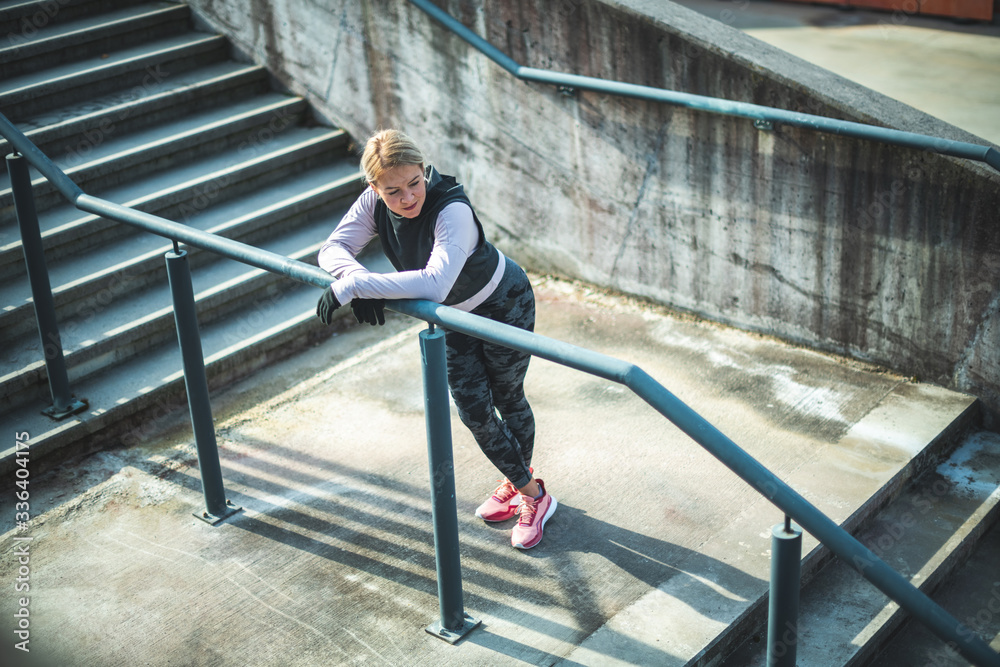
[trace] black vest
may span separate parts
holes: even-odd
[[[430,256],[435,238],[435,227],[438,215],[445,206],[456,201],[463,202],[471,208],[480,239],[476,249],[468,258],[454,285],[444,301],[444,305],[453,305],[471,298],[487,285],[495,272],[499,261],[499,254],[495,247],[486,240],[483,227],[462,187],[453,176],[440,175],[433,167],[428,167],[428,179],[425,198],[420,214],[414,218],[404,218],[391,212],[379,196],[376,203],[374,218],[383,251],[397,271],[425,269]]]

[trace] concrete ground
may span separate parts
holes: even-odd
[[[770,526],[782,519],[779,512],[643,403],[618,386],[542,361],[533,362],[527,385],[540,424],[535,466],[561,504],[538,547],[523,553],[508,546],[509,525],[483,525],[471,513],[493,488],[496,475],[457,419],[453,426],[465,607],[483,623],[454,647],[423,632],[438,616],[417,332],[423,327],[397,315],[384,329],[355,328],[339,333],[304,356],[271,368],[213,398],[227,492],[244,512],[213,528],[191,516],[203,507],[195,454],[185,414],[163,420],[140,448],[107,451],[30,478],[30,527],[3,534],[0,578],[9,589],[0,599],[0,653],[4,665],[355,665],[640,664],[681,665],[766,589]],[[970,403],[971,399],[881,371],[535,276],[540,332],[637,363],[837,520],[847,517]],[[997,143],[996,26],[972,26],[915,17],[888,29],[892,15],[818,7],[705,0],[719,18]],[[14,651],[15,612],[28,608],[31,654]],[[15,516],[13,487],[3,494],[3,515]],[[17,564],[14,551],[27,548],[26,564]],[[967,56],[969,44],[987,49]],[[891,47],[899,58],[887,65]]]
[[[680,4],[731,26],[804,60],[824,68],[959,127],[1000,146],[1000,27],[1000,17],[990,24],[911,14],[789,2],[770,2],[759,0],[675,0]]]
[[[16,665],[311,665],[684,664],[767,589],[769,530],[783,515],[637,397],[618,385],[541,360],[533,361],[526,384],[539,422],[535,469],[560,504],[539,547],[522,552],[509,546],[510,523],[488,526],[472,515],[498,477],[456,418],[453,431],[465,609],[483,623],[454,647],[423,631],[439,617],[417,332],[424,327],[394,313],[385,328],[353,328],[337,334],[302,357],[279,365],[213,398],[227,496],[244,511],[213,528],[192,516],[203,508],[195,451],[183,417],[165,421],[144,446],[103,452],[31,479],[31,527],[2,536],[6,555],[21,546],[13,537],[30,537],[30,662],[15,653]],[[844,520],[972,403],[973,399],[882,371],[538,276],[539,333],[635,362],[839,522]],[[7,628],[20,603],[10,594],[0,597],[0,616]],[[14,582],[20,566],[9,556],[0,565],[0,580]],[[4,651],[11,654],[11,631],[4,630]]]

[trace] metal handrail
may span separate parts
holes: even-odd
[[[515,349],[628,387],[831,550],[943,640],[954,644],[962,655],[978,665],[1000,667],[1000,654],[995,653],[983,640],[948,613],[719,430],[636,365],[603,354],[425,300],[388,300],[385,307],[442,327]],[[0,134],[79,209],[179,242],[194,246],[315,287],[328,288],[334,278],[322,269],[244,243],[201,231],[153,214],[142,212],[87,194],[5,117],[0,113]]]
[[[922,150],[982,162],[1000,171],[1000,151],[992,147],[927,135],[770,107],[646,86],[527,67],[521,65],[429,0],[409,0],[415,5],[518,79],[573,89],[585,90],[664,103],[713,113],[747,118],[759,123],[780,123],[833,134]]]

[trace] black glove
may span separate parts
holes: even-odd
[[[341,305],[335,295],[331,287],[326,289],[318,302],[316,312],[320,320],[326,325],[330,325],[333,319],[333,314]]]
[[[379,325],[384,325],[385,321],[384,314],[384,299],[368,299],[354,298],[350,304],[356,318],[359,323],[366,322],[373,326],[377,323]]]

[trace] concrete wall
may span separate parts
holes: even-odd
[[[403,0],[252,1],[194,0],[198,13],[328,118],[361,139],[377,127],[399,126],[414,136],[443,171],[457,174],[467,185],[479,213],[500,247],[534,271],[557,273],[642,296],[724,322],[888,366],[904,373],[981,396],[995,420],[1000,410],[1000,176],[988,168],[960,160],[785,127],[762,133],[750,121],[590,93],[562,94],[551,87],[519,82]],[[958,129],[778,51],[720,23],[663,0],[440,0],[438,4],[521,64],[785,108],[978,142]]]

